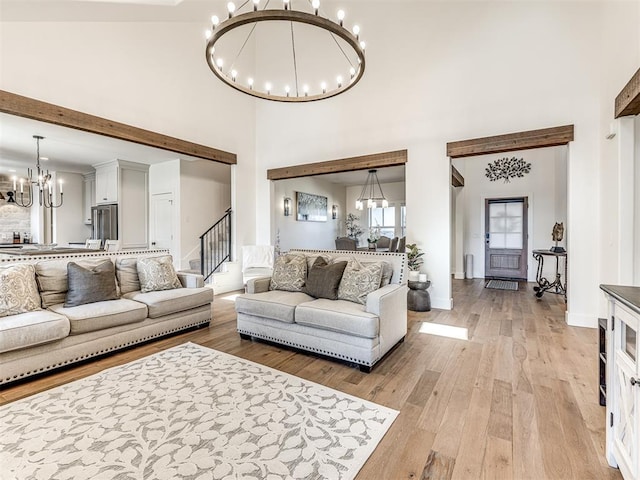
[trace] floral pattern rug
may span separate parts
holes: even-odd
[[[187,343],[42,393],[0,407],[0,478],[23,479],[190,479],[199,480],[228,479],[353,479],[396,418],[396,411],[240,358],[191,343]]]

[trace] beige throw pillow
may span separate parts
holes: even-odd
[[[137,260],[137,270],[141,288],[141,292],[168,290],[183,287],[178,278],[172,263],[172,256],[168,256],[141,258]]]
[[[116,275],[121,293],[122,295],[132,292],[141,290],[137,267],[137,258],[133,257],[131,258],[120,258],[116,260]]]
[[[382,274],[382,267],[381,263],[363,263],[354,258],[348,262],[343,274],[338,291],[338,298],[342,300],[346,300],[361,304],[365,304],[367,295],[380,287]]]
[[[305,285],[307,270],[307,261],[304,255],[285,254],[277,258],[274,267],[274,271],[270,283],[269,290],[301,291]]]
[[[37,286],[35,275],[35,266],[28,264],[22,265],[13,265],[6,267],[0,267],[0,317],[24,313],[41,309],[41,301]]]

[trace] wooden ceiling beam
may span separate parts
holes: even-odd
[[[451,176],[451,182],[452,186],[457,187],[464,187],[464,178],[460,172],[452,165],[451,168],[452,169]]]
[[[614,111],[616,119],[623,116],[637,115],[640,114],[640,68],[633,76],[627,84],[622,90],[615,100],[615,107]]]
[[[237,163],[237,158],[235,154],[183,140],[89,114],[52,104],[6,91],[0,89],[0,112],[75,129],[87,132],[114,138],[190,156],[232,165]]]
[[[494,136],[447,143],[447,156],[454,158],[500,153],[511,151],[557,146],[566,144],[574,139],[574,125],[566,125],[562,126],[528,131]]]
[[[395,151],[361,156],[328,161],[271,169],[267,171],[267,179],[272,180],[279,180],[335,173],[380,168],[407,164],[407,150],[399,150]]]

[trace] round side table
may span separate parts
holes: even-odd
[[[421,312],[430,311],[431,309],[431,304],[430,295],[427,289],[430,287],[431,282],[429,281],[424,282],[416,281],[408,281],[408,286],[409,290],[407,296],[407,306],[408,310]]]

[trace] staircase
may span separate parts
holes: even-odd
[[[200,258],[196,260],[189,260],[190,269],[196,271],[204,276],[205,282],[209,281],[214,273],[220,272],[225,262],[231,261],[231,209],[229,208],[225,213],[216,223],[200,236]]]

